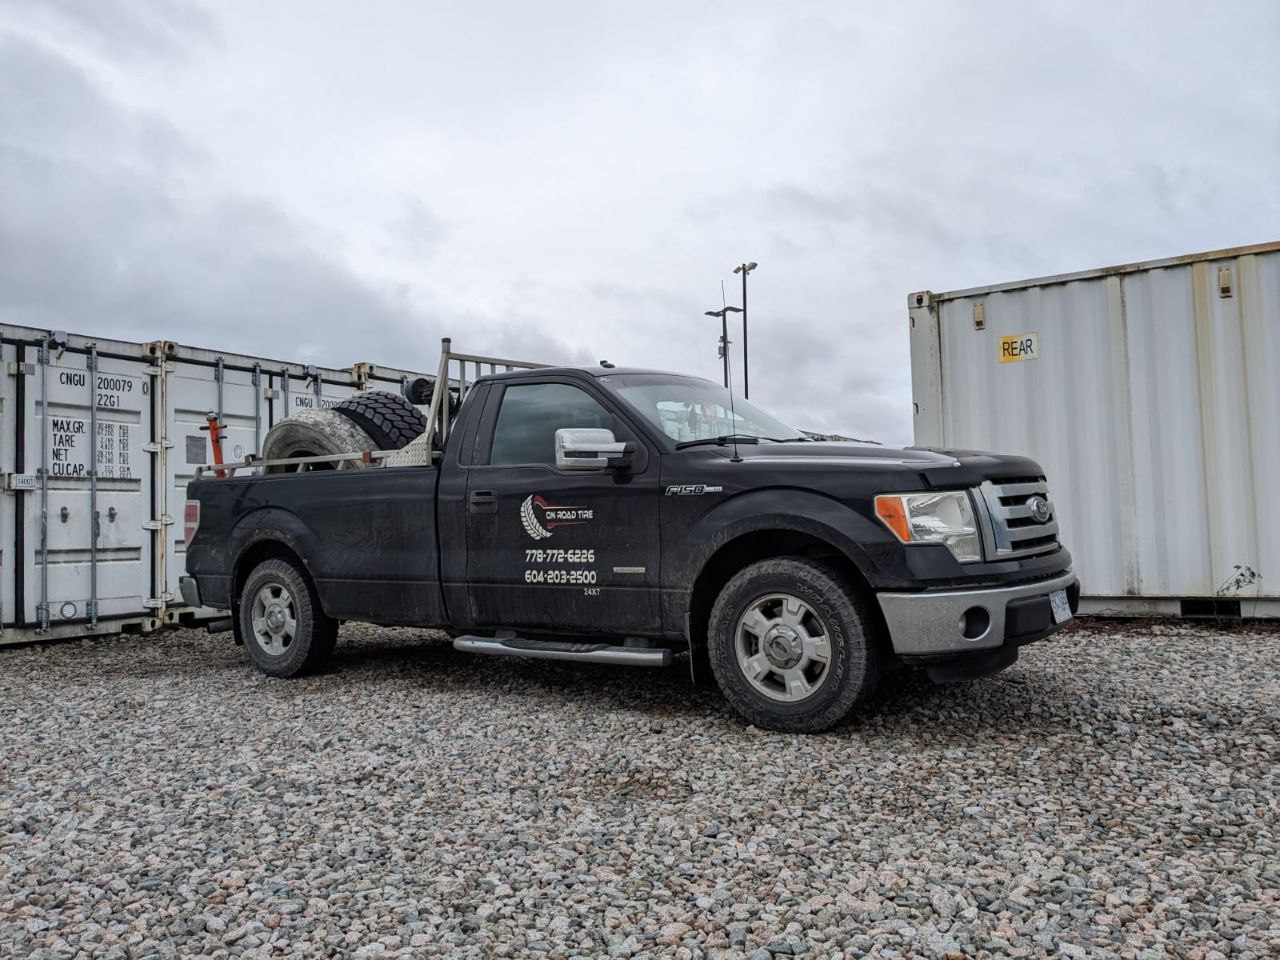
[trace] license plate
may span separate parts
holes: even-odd
[[[1050,594],[1050,598],[1053,618],[1055,623],[1060,624],[1072,618],[1072,614],[1069,603],[1066,590],[1056,590]]]

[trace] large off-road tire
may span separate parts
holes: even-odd
[[[333,651],[337,636],[337,622],[324,614],[310,579],[304,571],[288,560],[273,557],[261,563],[250,573],[241,593],[237,615],[245,646],[252,663],[265,674],[276,677],[294,677],[315,670],[327,660]]]
[[[379,449],[386,450],[399,449],[423,434],[427,427],[425,415],[404,397],[385,391],[368,391],[354,396],[335,405],[331,409],[349,418],[375,441]]]
[[[876,622],[864,600],[835,566],[798,556],[758,561],[739,572],[725,585],[715,603],[708,623],[708,655],[718,685],[733,708],[757,727],[788,732],[819,732],[833,727],[872,696],[880,676],[882,653]]]
[[[330,409],[320,410],[307,409],[299,412],[278,423],[269,430],[263,443],[262,458],[267,460],[379,450],[376,442],[350,418]],[[341,462],[306,465],[270,467],[264,468],[265,473],[297,472],[307,469],[340,469],[361,468],[367,465],[359,460],[345,460]]]

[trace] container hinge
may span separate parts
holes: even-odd
[[[96,627],[98,619],[98,601],[91,600],[86,602],[85,608],[87,616],[90,622],[90,629]]]
[[[166,439],[156,442],[144,444],[142,449],[148,453],[159,453],[162,449],[172,449],[175,445],[175,441]]]
[[[174,523],[174,518],[170,515],[163,515],[159,519],[144,521],[141,525],[142,528],[148,530],[159,530]]]
[[[36,607],[36,616],[38,623],[37,633],[48,633],[50,621],[49,606],[47,603],[38,603]]]
[[[147,599],[142,602],[142,606],[147,609],[160,609],[166,606],[174,600],[174,595],[171,593],[163,593],[160,597]]]

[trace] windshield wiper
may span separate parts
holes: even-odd
[[[771,439],[763,438],[753,435],[737,434],[729,434],[715,437],[700,438],[676,443],[675,449],[679,450],[700,445],[726,445],[732,442],[748,444],[758,444],[761,439]]]

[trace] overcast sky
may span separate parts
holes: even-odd
[[[739,299],[735,263],[758,260],[750,291],[752,398],[800,426],[906,443],[912,427],[905,296],[1269,240],[1280,234],[1280,3],[817,3],[303,2],[148,0],[0,0],[0,321],[124,339],[159,339],[336,367],[360,360],[433,371],[442,334],[460,349],[549,361],[611,361],[719,376],[716,323],[702,312]]]

